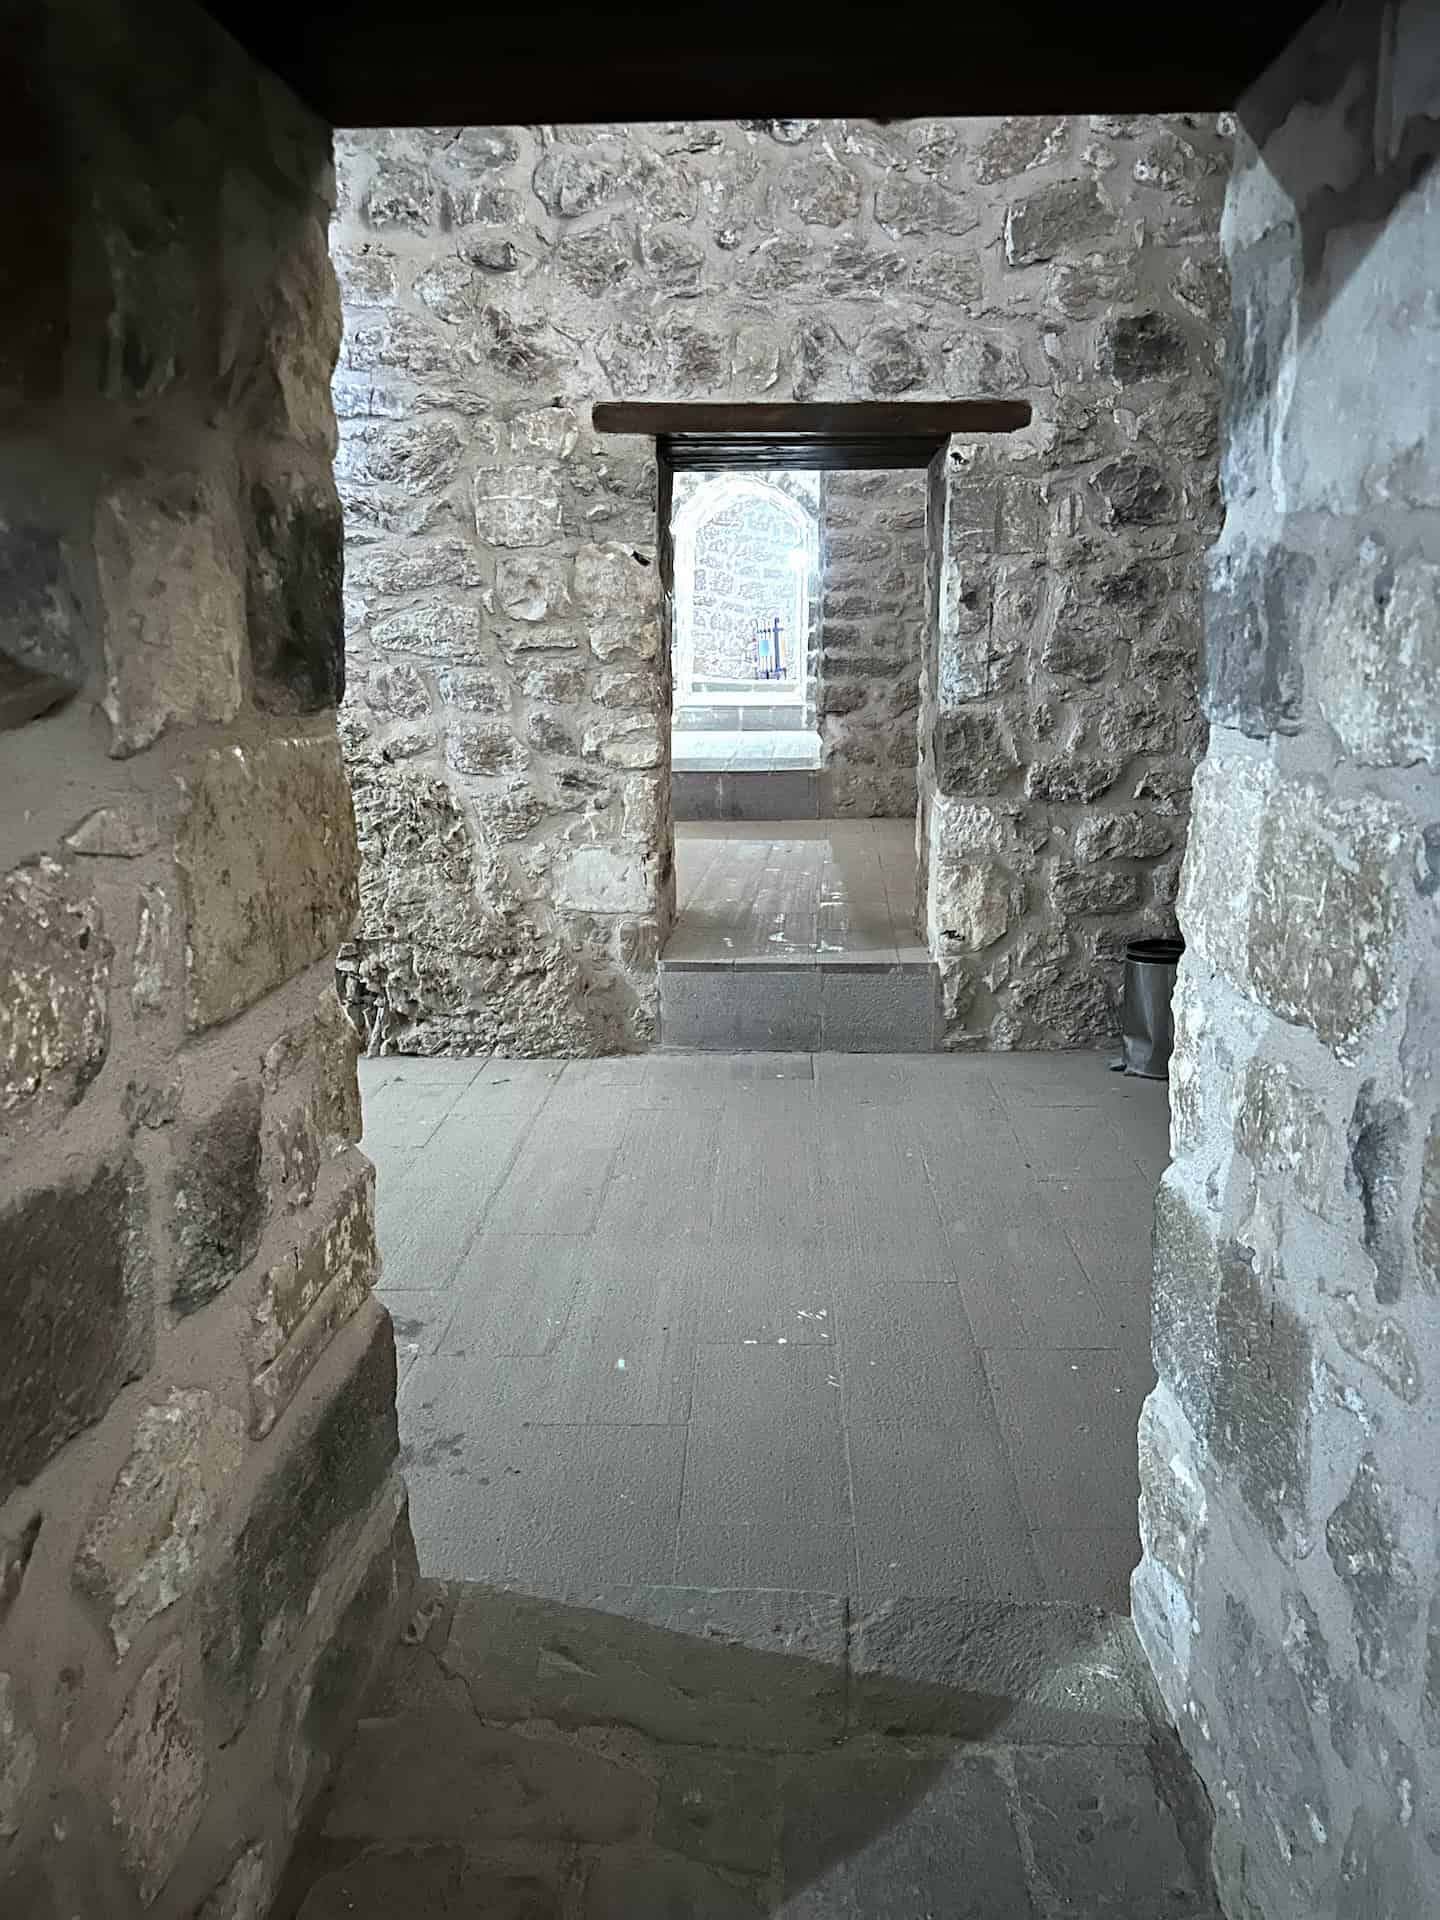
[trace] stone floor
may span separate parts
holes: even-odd
[[[754,770],[763,771],[778,767],[817,768],[821,765],[821,742],[814,729],[734,730],[676,729],[672,736],[672,770],[685,772]]]
[[[1153,1189],[1168,1152],[1165,1086],[1109,1074],[1100,1055],[656,1055],[603,1061],[376,1060],[363,1063],[367,1149],[377,1163],[382,1284],[406,1356],[399,1417],[423,1572],[557,1593],[587,1582],[813,1590],[863,1599],[917,1595],[1083,1602],[1123,1610],[1137,1547],[1136,1419],[1148,1385],[1149,1222]]]
[[[584,1588],[564,1604],[474,1585],[431,1583],[294,1856],[271,1920],[742,1920],[1220,1920],[1207,1889],[1205,1808],[1168,1732],[1158,1726],[1128,1623],[1081,1609],[936,1602],[892,1603],[865,1614],[826,1594]]]
[[[423,1572],[418,1612],[298,1849],[272,1920],[732,1920],[1218,1920],[1206,1883],[1204,1805],[1163,1727],[1123,1608],[1135,1541],[1135,1421],[1147,1382],[1149,1199],[1165,1157],[1165,1089],[1109,1075],[1098,1056],[693,1056],[586,1062],[366,1061],[366,1146],[378,1164],[383,1285],[402,1345],[401,1433]]]

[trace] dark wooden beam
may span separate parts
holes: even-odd
[[[983,399],[940,402],[872,402],[708,403],[619,401],[594,404],[592,418],[596,432],[695,437],[710,435],[734,436],[884,438],[909,437],[945,438],[953,435],[1009,433],[1029,425],[1033,413],[1029,402],[1023,400]]]
[[[853,4],[764,6],[741,0],[719,7],[559,3],[511,9],[447,0],[207,0],[213,16],[335,126],[352,127],[851,116],[876,119],[1027,112],[1200,112],[1231,108],[1316,8],[1314,0],[1212,0],[1200,22],[1191,8],[1158,8],[1152,0],[1026,0],[1006,10],[982,0],[955,0],[939,13]]]
[[[950,438],[1013,432],[1031,422],[1031,404],[1016,399],[948,402],[764,403],[596,403],[591,414],[599,433],[653,436],[662,460],[676,470],[701,471],[923,469]]]

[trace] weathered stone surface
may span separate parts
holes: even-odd
[[[767,1874],[774,1856],[778,1826],[778,1794],[774,1759],[766,1756],[682,1752],[670,1759],[662,1779],[656,1819],[656,1841],[665,1849],[708,1864],[752,1874]]]
[[[112,949],[106,936],[99,901],[74,873],[49,857],[17,868],[0,880],[0,1130],[53,1120],[78,1103],[104,1064],[109,1044],[108,991]]]
[[[615,1720],[665,1742],[696,1747],[806,1750],[832,1743],[843,1723],[844,1633],[841,1603],[832,1597],[792,1593],[713,1592],[681,1588],[579,1589],[560,1604],[474,1586],[462,1588],[443,1664],[463,1680],[476,1712],[501,1724],[543,1717],[565,1727]]]
[[[1129,910],[1140,904],[1140,876],[1129,870],[1057,863],[1052,872],[1052,894],[1057,907],[1065,914],[1111,913]]]
[[[417,1914],[425,1911],[485,1914],[488,1920],[559,1920],[562,1912],[558,1888],[529,1865],[510,1867],[472,1858],[462,1847],[423,1846],[411,1849],[366,1848],[358,1852],[351,1862],[325,1870],[314,1882],[300,1911],[299,1920],[385,1920],[408,1906]]]
[[[1023,115],[1006,118],[972,152],[969,163],[978,184],[987,185],[1012,177],[1037,166],[1045,165],[1062,157],[1068,144],[1071,122],[1063,116],[1036,116]]]
[[[253,1306],[252,1363],[258,1368],[252,1380],[251,1428],[258,1438],[268,1432],[340,1327],[359,1309],[373,1285],[378,1263],[373,1226],[373,1171],[367,1167],[342,1189],[324,1221],[293,1253],[265,1273]]]
[[[153,1344],[148,1250],[144,1238],[144,1199],[139,1170],[131,1161],[117,1160],[12,1201],[0,1213],[0,1229],[7,1256],[0,1282],[0,1397],[8,1410],[0,1445],[0,1499],[32,1477],[70,1437],[101,1418],[120,1388],[148,1366]]]
[[[396,1456],[394,1347],[389,1317],[376,1308],[360,1347],[351,1342],[350,1370],[304,1426],[256,1492],[234,1538],[228,1566],[203,1588],[205,1625],[203,1663],[212,1714],[231,1734],[241,1725],[303,1621],[314,1587],[326,1570],[342,1529],[371,1510]]]
[[[217,483],[191,475],[152,485],[117,488],[102,496],[96,511],[95,552],[107,681],[105,708],[112,723],[112,752],[131,755],[152,743],[166,728],[230,720],[242,700],[240,665],[245,624],[244,579],[234,504]]]
[[[343,540],[340,506],[332,485],[292,479],[289,483],[256,483],[251,490],[245,602],[251,655],[258,699],[271,709],[311,711],[335,705],[344,694],[345,668],[342,598]]]
[[[1322,714],[1336,732],[1349,758],[1365,766],[1440,766],[1440,719],[1433,693],[1440,680],[1440,641],[1432,615],[1440,585],[1440,569],[1419,556],[1397,556],[1374,539],[1365,541],[1354,567],[1347,570],[1319,620],[1314,685]]]
[[[184,1314],[193,1311],[226,1287],[257,1252],[268,1211],[268,1193],[262,1175],[261,1131],[262,1099],[259,1085],[241,1082],[211,1114],[182,1128],[176,1151],[176,1173],[173,1194],[175,1251],[171,1295],[173,1304]]]
[[[1102,466],[1092,477],[1092,483],[1102,503],[1104,517],[1108,525],[1146,527],[1168,524],[1174,519],[1176,503],[1173,486],[1164,472],[1152,464],[1126,457]]]
[[[870,330],[859,343],[854,364],[855,377],[858,389],[878,396],[893,396],[923,385],[928,373],[927,359],[921,341],[912,330],[901,326],[885,324]]]
[[[123,1659],[143,1626],[182,1598],[195,1585],[212,1530],[244,1451],[244,1424],[237,1414],[204,1389],[172,1389],[165,1401],[145,1407],[137,1420],[130,1453],[102,1510],[95,1515],[81,1541],[76,1563],[77,1580],[104,1608],[117,1659]]]
[[[1151,312],[1118,316],[1104,328],[1100,348],[1100,366],[1118,381],[1125,384],[1180,375],[1185,371],[1189,358],[1189,346],[1184,330],[1171,318],[1161,312]]]
[[[85,675],[78,635],[74,594],[67,580],[61,542],[52,531],[30,524],[11,525],[0,515],[0,644],[0,731],[22,725],[68,700],[82,686]]]
[[[333,951],[348,931],[356,909],[354,824],[348,783],[333,736],[308,739],[273,739],[258,748],[217,748],[194,760],[183,782],[184,805],[176,845],[186,920],[187,1015],[192,1031],[229,1018],[306,965]]]
[[[1305,1324],[1278,1289],[1284,1274],[1266,1266],[1247,1248],[1232,1242],[1223,1250],[1215,1308],[1215,1363],[1212,1444],[1216,1463],[1230,1471],[1243,1498],[1274,1542],[1281,1546],[1305,1498],[1311,1415],[1311,1339]]]
[[[1416,1209],[1413,1238],[1415,1256],[1423,1283],[1429,1292],[1440,1292],[1440,1115],[1433,1117],[1425,1139],[1420,1166],[1419,1201]]]
[[[471,722],[452,726],[447,733],[446,756],[448,764],[458,772],[479,775],[499,774],[524,764],[525,752],[504,723],[484,724]]]
[[[143,1904],[150,1904],[167,1882],[201,1816],[206,1775],[201,1729],[184,1707],[183,1652],[179,1641],[171,1641],[140,1677],[106,1746],[110,1772],[110,1801],[126,1860],[136,1879]]]
[[[1005,221],[1006,258],[1013,267],[1049,261],[1067,246],[1078,246],[1105,237],[1113,228],[1114,216],[1093,179],[1064,180],[1042,188],[1013,204]]]
[[[1016,917],[1017,891],[1014,879],[999,861],[946,862],[937,880],[938,908],[942,937],[947,948],[967,952],[980,952],[1002,938]]]
[[[89,856],[107,858],[139,858],[159,845],[160,827],[157,809],[152,802],[141,799],[123,806],[96,808],[66,837],[65,844],[71,851]]]
[[[547,555],[537,555],[518,558],[507,554],[500,557],[497,567],[496,584],[496,602],[509,617],[530,622],[539,622],[570,612],[569,569],[563,560]]]
[[[1235,1120],[1235,1143],[1262,1172],[1284,1176],[1302,1203],[1321,1215],[1331,1211],[1336,1185],[1333,1174],[1334,1134],[1321,1105],[1291,1071],[1280,1062],[1257,1060],[1249,1063]]]
[[[1025,790],[1030,798],[1066,802],[1093,802],[1111,789],[1119,777],[1121,762],[1108,758],[1088,758],[1078,753],[1059,758],[1038,760],[1026,767]]]
[[[1204,624],[1204,689],[1211,720],[1258,738],[1273,732],[1293,733],[1299,725],[1304,676],[1298,649],[1316,565],[1309,555],[1274,547],[1258,558],[1239,550],[1218,551],[1211,564]]]
[[[196,1920],[264,1920],[270,1908],[271,1884],[270,1870],[265,1846],[258,1841],[242,1852],[221,1881],[210,1894],[196,1916]]]
[[[19,1529],[0,1534],[0,1627],[4,1623],[19,1595],[43,1522],[43,1514],[35,1513]]]
[[[540,547],[560,531],[560,503],[552,470],[548,467],[516,465],[508,467],[479,467],[475,472],[472,485],[476,530],[481,539],[501,548]]]
[[[28,1792],[40,1757],[35,1735],[23,1711],[15,1681],[9,1673],[0,1672],[0,1841],[9,1841],[19,1832],[28,1808]]]
[[[945,795],[986,795],[1001,792],[1022,763],[1002,714],[995,709],[979,707],[942,715],[936,743],[938,790]]]
[[[1144,813],[1091,814],[1077,822],[1073,842],[1075,858],[1081,863],[1114,858],[1151,859],[1167,850],[1174,842],[1174,831],[1166,821]]]
[[[1331,1563],[1352,1605],[1360,1669],[1369,1679],[1384,1679],[1394,1671],[1408,1671],[1414,1662],[1410,1641],[1420,1610],[1417,1575],[1405,1546],[1401,1510],[1388,1491],[1376,1457],[1368,1453],[1359,1463],[1346,1496],[1326,1520],[1325,1535]]]

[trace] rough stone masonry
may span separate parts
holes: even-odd
[[[1435,292],[1440,243],[1440,14],[1424,4],[1325,10],[1241,106],[1237,161],[1223,220],[1235,296],[1223,477],[1228,518],[1211,566],[1204,650],[1211,742],[1202,772],[1179,912],[1190,946],[1181,968],[1172,1084],[1174,1156],[1157,1208],[1154,1349],[1161,1382],[1146,1404],[1141,1433],[1143,1562],[1134,1581],[1135,1623],[1216,1808],[1216,1873],[1233,1920],[1378,1920],[1440,1913],[1440,1459],[1435,1426],[1440,1344],[1440,390]]]
[[[333,710],[342,686],[341,539],[328,385],[341,325],[326,236],[332,186],[328,133],[192,8],[134,10],[52,0],[30,22],[9,199],[23,225],[0,324],[6,455],[0,469],[0,1912],[32,1919],[261,1920],[297,1823],[407,1602],[413,1553],[395,1461],[394,1356],[389,1319],[372,1299],[371,1169],[361,1155],[353,1037],[333,991],[333,955],[356,910],[356,844]]]
[[[1003,443],[954,449],[942,525],[947,567],[931,610],[918,776],[930,887],[925,924],[944,977],[952,1046],[1092,1043],[1112,1029],[1117,956],[1128,936],[1170,928],[1192,769],[1204,737],[1194,698],[1200,555],[1216,533],[1217,356],[1226,292],[1215,229],[1228,149],[1213,120],[1043,116],[876,127],[860,121],[433,129],[343,138],[334,242],[346,317],[337,380],[351,682],[342,730],[355,789],[362,857],[360,922],[343,958],[346,1003],[372,1050],[586,1054],[645,1045],[655,1033],[655,960],[672,912],[666,616],[658,558],[654,445],[593,434],[590,405],[602,399],[1030,398],[1036,424]],[[871,619],[879,602],[857,583],[847,618]]]

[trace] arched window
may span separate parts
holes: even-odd
[[[677,511],[673,525],[675,549],[675,701],[732,703],[754,693],[769,702],[804,705],[813,583],[818,567],[818,512],[761,478],[719,475],[703,481]]]

